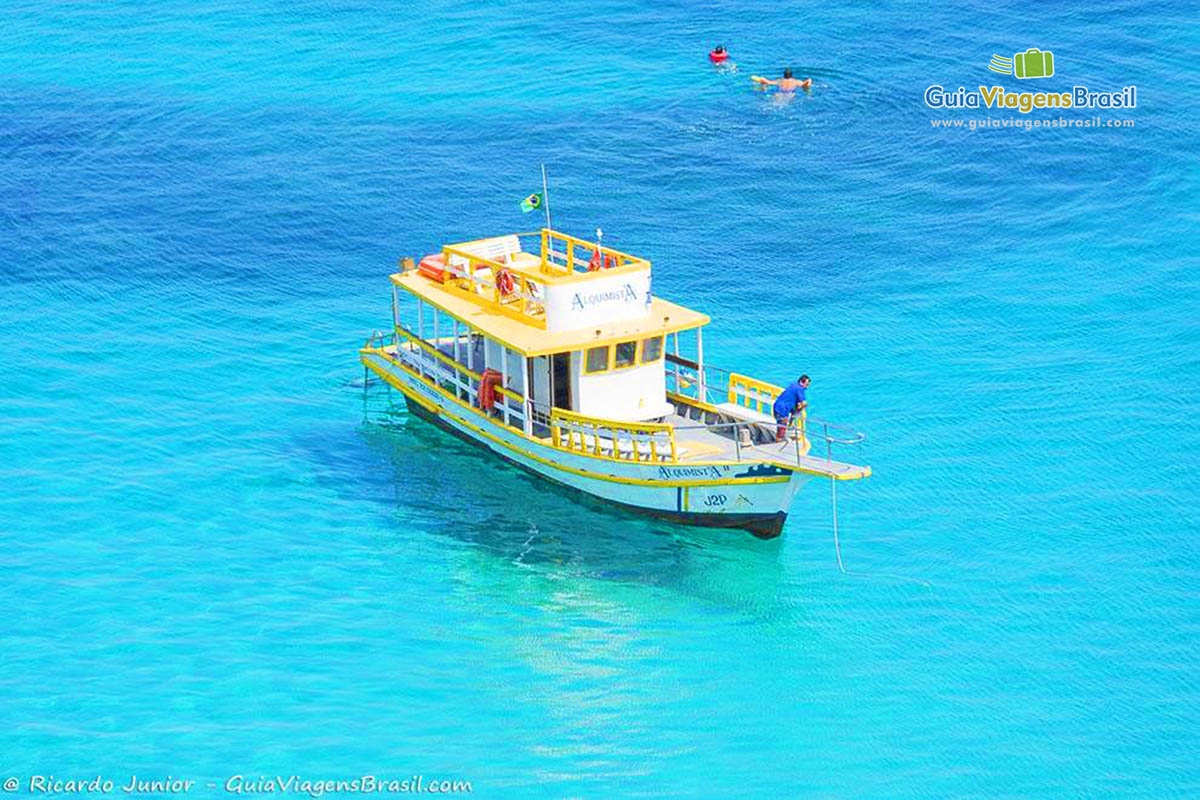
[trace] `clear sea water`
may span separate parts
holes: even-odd
[[[472,780],[475,796],[1193,797],[1200,793],[1199,311],[1196,16],[1186,3],[833,5],[700,3],[21,3],[0,8],[0,567],[0,777],[185,776],[215,797],[227,776],[440,776]],[[386,275],[400,256],[428,253],[444,242],[537,226],[516,204],[538,186],[546,163],[556,225],[654,259],[656,292],[712,314],[704,349],[712,362],[779,382],[808,371],[814,415],[854,423],[870,436],[858,455],[876,474],[839,492],[845,576],[837,569],[826,484],[801,494],[780,540],[683,528],[590,508],[432,429],[363,381],[355,349],[389,318]],[[1134,129],[935,131],[921,96],[927,85],[1139,89]],[[1054,51],[1058,76],[1036,85],[987,72],[988,58],[1032,47]],[[790,66],[816,80],[814,92],[782,106],[752,92],[746,76]],[[727,43],[741,71],[720,75],[704,59],[712,44]],[[1017,119],[1013,111],[981,111],[963,118]]]

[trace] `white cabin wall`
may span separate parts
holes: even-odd
[[[522,358],[521,354],[508,348],[491,338],[485,338],[485,367],[504,373],[506,378],[505,387],[520,394],[525,394],[526,375],[522,365]]]
[[[573,330],[625,320],[640,319],[648,315],[651,307],[651,271],[648,267],[629,273],[608,274],[602,271],[589,276],[587,281],[545,285],[544,302],[547,332]]]
[[[505,348],[507,356],[507,388],[524,395],[525,391],[526,376],[522,364],[522,355],[518,352]]]
[[[498,342],[490,338],[485,338],[485,345],[484,349],[485,357],[485,367],[501,371],[502,347]]]
[[[578,412],[586,415],[627,420],[647,418],[661,414],[666,400],[664,360],[660,359],[649,364],[592,374],[583,373],[580,368],[583,359],[572,358],[572,373],[578,389],[575,395]]]
[[[551,405],[550,377],[551,367],[551,359],[546,356],[539,356],[532,359],[533,381],[533,398],[536,403],[547,408]]]

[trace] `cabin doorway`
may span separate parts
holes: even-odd
[[[571,353],[567,352],[553,354],[551,358],[551,396],[552,406],[566,410],[572,410],[571,395],[571,377],[570,373]]]

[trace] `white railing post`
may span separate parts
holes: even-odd
[[[680,379],[679,364],[674,361],[673,366],[675,393],[682,395],[682,387]],[[679,358],[679,331],[673,333],[673,346],[675,358]]]
[[[453,320],[453,359],[456,364],[462,364],[460,356],[460,324],[456,316]],[[456,390],[461,390],[461,383],[464,377],[463,373],[456,367],[455,370],[455,382]],[[462,395],[460,391],[456,391],[456,396],[462,399]]]
[[[523,404],[523,430],[527,436],[532,435],[532,418],[531,389],[529,377],[529,360],[526,354],[522,352],[521,361],[521,369],[523,388],[522,394],[524,399]]]
[[[504,389],[508,389],[507,356],[508,348],[502,344],[500,346],[500,367],[501,379],[500,386]],[[503,420],[505,425],[509,425],[509,413],[508,398],[501,393],[499,396],[503,406]]]
[[[418,342],[424,342],[424,301],[418,298],[417,303],[418,318],[417,335]],[[417,361],[417,366],[418,372],[422,377],[426,377],[425,362],[424,353],[420,346],[414,343],[413,345],[414,349],[413,354]]]

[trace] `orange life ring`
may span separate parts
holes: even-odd
[[[482,374],[478,390],[477,401],[479,407],[484,410],[490,411],[495,405],[497,393],[496,388],[502,382],[502,376],[500,372],[490,368],[486,368]]]
[[[497,287],[502,295],[510,295],[515,289],[515,280],[511,271],[507,269],[501,269],[497,275],[496,280]]]

